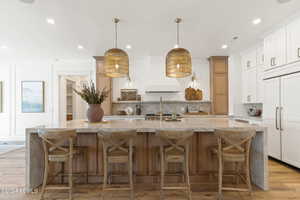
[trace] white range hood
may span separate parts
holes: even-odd
[[[171,94],[180,93],[180,87],[177,85],[152,85],[148,87],[147,88],[145,92],[147,94]]]

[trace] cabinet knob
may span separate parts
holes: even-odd
[[[251,64],[251,61],[247,61],[247,68],[250,68]]]
[[[270,61],[270,65],[273,66],[273,58],[271,58]]]
[[[276,57],[272,57],[271,60],[271,66],[276,66]]]
[[[247,102],[250,102],[251,100],[251,95],[248,95],[247,98]]]

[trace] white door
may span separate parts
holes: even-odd
[[[300,73],[297,74],[290,75],[288,76],[282,77],[281,86],[281,93],[282,93],[281,97],[282,113],[281,112],[282,120],[281,118],[282,124],[282,160],[285,162],[300,168],[300,92]]]
[[[298,19],[294,21],[287,25],[287,62],[290,63],[295,62],[300,60],[300,19]]]
[[[281,159],[281,137],[279,128],[279,124],[278,116],[279,118],[280,96],[280,81],[279,77],[274,79],[266,80],[264,82],[264,104],[263,121],[265,126],[267,126],[268,130],[268,143],[269,155],[277,159]]]
[[[66,97],[67,95],[66,78],[64,76],[60,76],[59,79],[59,121],[60,125],[64,125],[66,122],[66,115],[67,111],[66,107],[67,103]]]

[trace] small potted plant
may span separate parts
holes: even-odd
[[[101,105],[105,100],[108,97],[109,91],[105,88],[100,91],[101,90],[96,89],[95,84],[92,82],[89,83],[91,84],[83,84],[82,89],[79,91],[75,89],[73,89],[75,93],[79,95],[82,99],[88,103],[89,107],[87,111],[87,115],[88,121],[93,123],[97,122],[101,122],[103,118],[104,114],[104,112],[101,106]]]

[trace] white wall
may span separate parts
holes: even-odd
[[[229,65],[228,63],[229,71],[228,75],[229,83],[229,115],[242,116],[246,116],[246,114],[244,106],[242,102],[242,75],[242,71],[241,56],[238,54],[234,54],[229,57]]]
[[[175,79],[173,78],[167,78],[165,75],[165,57],[151,56],[146,56],[144,57],[140,57],[130,58],[130,75],[132,82],[132,88],[138,89],[138,93],[142,95],[142,100],[144,101],[159,100],[159,96],[163,96],[164,100],[184,100],[184,90],[189,84],[192,77]],[[203,100],[210,100],[209,73],[209,64],[207,60],[201,59],[193,59],[192,62],[193,68],[193,72],[195,72],[198,82],[199,86],[203,91]],[[169,85],[178,87],[182,93],[176,94],[166,94],[162,95],[162,94],[157,95],[153,94],[145,94],[145,91],[152,85]],[[128,82],[126,78],[119,78],[113,80],[113,101],[117,101],[117,98],[120,97],[120,89],[124,88],[128,88]]]
[[[0,114],[1,125],[0,126],[0,140],[23,140],[25,135],[25,128],[48,124],[55,124],[59,122],[59,75],[88,75],[91,79],[95,80],[95,62],[92,60],[77,61],[79,60],[69,61],[45,61],[23,62],[16,62],[0,63],[0,81],[3,81],[3,87],[4,103],[3,108],[4,112]],[[21,81],[45,81],[45,113],[21,113]]]

